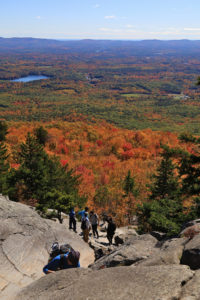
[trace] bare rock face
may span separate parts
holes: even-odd
[[[138,235],[135,229],[129,226],[130,227],[123,227],[117,228],[114,239],[115,240],[115,244],[118,245],[123,244],[127,241],[134,236],[138,236]]]
[[[186,245],[184,249],[183,254],[181,259],[181,263],[186,265],[190,266],[191,269],[195,270],[200,268],[200,234],[196,235],[186,244]]]
[[[197,270],[195,273],[195,274],[191,280],[185,284],[182,290],[182,291],[181,295],[180,300],[199,300],[200,298],[200,270]]]
[[[15,292],[37,279],[43,276],[42,269],[47,262],[51,245],[55,241],[62,243],[67,243],[71,244],[73,248],[81,252],[81,258],[80,262],[82,266],[86,266],[94,261],[94,255],[92,250],[75,233],[71,232],[63,225],[41,218],[34,210],[27,206],[22,204],[10,201],[4,197],[0,196],[0,267],[1,265],[0,296],[1,299],[12,299],[12,295],[17,293]]]
[[[147,234],[139,236],[135,236],[128,240],[125,244],[121,246],[117,249],[113,251],[109,254],[97,260],[94,264],[89,266],[94,270],[118,266],[128,266],[147,258],[151,256],[159,250],[156,247],[157,241],[155,238],[148,234]]]
[[[173,238],[175,239],[170,239],[163,243],[163,244],[160,248],[160,250],[155,253],[151,256],[146,259],[143,260],[138,263],[139,264],[143,266],[147,266],[164,265],[171,265],[180,264],[181,259],[185,244],[188,240],[185,238]]]
[[[194,272],[190,270],[187,266],[175,265],[170,266],[134,267],[124,267],[112,268],[96,271],[80,269],[64,270],[46,276],[33,283],[21,291],[17,296],[15,300],[50,300],[54,299],[59,300],[87,300],[117,300],[172,300],[179,299],[182,292],[182,286],[194,277]]]

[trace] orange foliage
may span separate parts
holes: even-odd
[[[157,166],[160,160],[161,144],[167,144],[174,147],[179,145],[179,140],[175,134],[167,132],[155,132],[149,129],[138,131],[117,128],[105,122],[89,124],[87,121],[66,122],[58,122],[41,123],[37,122],[33,123],[10,123],[7,138],[8,147],[11,151],[18,148],[20,143],[24,141],[28,132],[33,132],[35,128],[42,125],[47,130],[49,135],[49,139],[45,147],[47,154],[59,156],[62,166],[68,164],[70,168],[74,169],[75,174],[80,175],[80,180],[79,193],[87,197],[88,201],[88,207],[96,209],[99,214],[105,210],[113,215],[117,214],[118,223],[123,224],[127,209],[127,199],[123,197],[124,192],[122,184],[129,170],[134,177],[137,186],[140,192],[139,198],[134,199],[134,205],[145,200],[148,195],[146,185],[150,180],[150,176]],[[104,203],[95,208],[94,197],[100,186],[105,186],[108,194],[108,199],[104,199]],[[18,167],[13,160],[11,162],[13,167]]]

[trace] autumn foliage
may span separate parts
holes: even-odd
[[[34,133],[35,129],[42,125],[48,133],[48,139],[45,145],[45,149],[48,154],[59,156],[62,166],[69,165],[69,168],[74,168],[75,174],[80,175],[81,181],[79,188],[79,194],[88,198],[88,207],[93,208],[100,213],[105,211],[115,216],[118,222],[122,224],[126,222],[127,199],[124,194],[122,181],[123,182],[129,170],[134,178],[136,186],[139,192],[139,196],[135,200],[135,205],[142,202],[147,198],[148,192],[146,185],[150,182],[152,173],[157,167],[160,161],[161,144],[166,144],[173,147],[179,144],[178,138],[175,134],[167,132],[155,132],[149,129],[137,131],[122,129],[117,128],[105,122],[96,122],[91,123],[84,121],[75,121],[73,122],[65,122],[59,121],[55,122],[43,123],[34,122],[28,123],[9,123],[9,128],[7,138],[7,144],[9,151],[12,155],[10,159],[11,166],[17,168],[14,154],[19,148],[20,143],[24,141],[28,132]]]

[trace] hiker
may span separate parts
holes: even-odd
[[[112,240],[115,233],[116,227],[116,226],[111,217],[110,216],[107,220],[108,224],[107,231],[107,238],[109,242],[109,245],[112,245]]]
[[[91,211],[90,214],[90,218],[89,218],[92,228],[94,238],[96,234],[98,240],[99,236],[98,232],[97,227],[99,224],[99,219],[97,214],[95,213],[93,212],[95,211]]]
[[[85,207],[85,209],[79,212],[78,211],[78,215],[82,216],[81,217],[81,221],[83,217],[84,219],[85,213],[86,212],[88,212],[89,208],[87,207]]]
[[[61,254],[53,258],[48,264],[44,266],[43,271],[45,274],[49,274],[62,269],[75,268],[81,267],[80,266],[79,260],[80,258],[80,254],[79,252],[72,249],[71,251],[64,254]]]
[[[69,217],[69,229],[73,229],[74,230],[72,231],[77,232],[76,229],[76,217],[75,219],[76,215],[74,209],[75,208],[71,208],[70,210]],[[73,228],[72,227],[73,224]]]
[[[101,215],[103,223],[101,226],[105,225],[106,220],[107,222],[108,217],[107,213],[103,212]]]
[[[81,228],[83,232],[83,238],[86,243],[88,243],[89,237],[89,232],[91,228],[91,226],[88,216],[88,212],[85,212],[84,217],[82,219],[81,224]]]

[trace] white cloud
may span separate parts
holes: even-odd
[[[129,28],[133,28],[134,26],[130,24],[128,24],[124,27]]]
[[[108,19],[115,19],[117,17],[113,15],[109,15],[111,16],[106,16],[103,18]]]
[[[40,20],[41,18],[41,16],[36,16],[36,19]]]
[[[102,27],[104,28],[99,28],[99,30],[105,32],[109,34],[112,33],[121,33],[124,31],[122,29],[118,29],[108,28]]]
[[[97,8],[101,7],[100,6],[99,4],[96,4],[92,7]]]
[[[184,28],[184,31],[200,31],[200,28]]]

